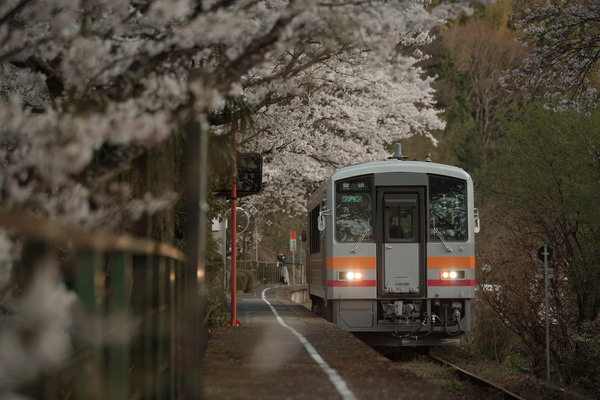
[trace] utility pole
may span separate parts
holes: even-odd
[[[544,267],[537,272],[539,272],[538,277],[544,277],[545,297],[545,330],[546,352],[546,358],[547,382],[550,382],[550,346],[549,323],[549,295],[548,293],[549,279],[553,278],[553,269],[548,269],[548,262],[552,257],[552,249],[545,244],[538,250],[538,258],[544,262]]]
[[[546,332],[545,330],[546,348],[546,361],[547,377],[547,381],[550,382],[550,352],[549,347],[550,343],[549,334],[549,302],[548,287],[549,283],[548,270],[548,256],[547,245],[544,245],[544,274],[545,296],[545,324]]]

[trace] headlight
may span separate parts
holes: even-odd
[[[364,274],[360,271],[340,271],[338,275],[338,280],[343,281],[355,281],[362,280]]]
[[[356,272],[348,272],[347,276],[349,280],[360,280],[362,277],[362,273],[358,271]]]
[[[465,277],[465,271],[444,270],[442,271],[441,272],[441,279],[444,280],[464,279]]]

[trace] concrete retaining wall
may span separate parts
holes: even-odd
[[[290,296],[291,300],[295,302],[295,303],[302,304],[309,302],[310,300],[307,287],[300,287],[296,290],[294,290],[290,292]]]
[[[276,289],[278,297],[285,298],[289,299],[295,303],[303,305],[310,302],[310,297],[308,292],[308,288],[307,284],[302,284],[304,285],[281,286]]]

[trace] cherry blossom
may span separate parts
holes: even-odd
[[[134,200],[128,182],[110,182],[109,178],[127,169],[138,155],[180,133],[192,121],[212,120],[214,131],[228,131],[228,125],[218,116],[225,100],[232,96],[242,97],[252,111],[256,129],[240,133],[240,147],[264,153],[273,182],[265,193],[301,209],[306,190],[342,164],[385,158],[387,145],[411,135],[424,135],[434,140],[431,132],[444,127],[433,100],[432,77],[426,77],[415,64],[426,56],[418,47],[431,41],[429,30],[456,12],[464,12],[467,1],[432,7],[427,0],[346,1],[332,0],[201,1],[185,0],[7,0],[0,3],[0,205],[4,211],[25,211],[86,230],[114,229],[116,222],[172,206],[175,196],[169,192],[155,198],[148,195]],[[62,360],[67,347],[63,340],[73,299],[55,276],[39,280],[40,289],[12,302],[13,318],[29,321],[29,327],[44,334],[34,346],[26,347],[14,342],[16,330],[0,330],[0,351],[10,363],[0,362],[0,381],[6,371],[27,377],[44,368],[52,368]],[[0,283],[5,285],[12,266],[2,251],[0,262]],[[10,238],[0,232],[0,247],[14,253]],[[56,271],[49,261],[41,271]]]
[[[529,57],[525,59],[522,66],[509,72],[503,79],[503,85],[514,91],[521,91],[527,97],[545,98],[556,110],[563,110],[569,107],[585,110],[595,106],[598,101],[597,82],[599,76],[597,62],[600,52],[597,35],[600,18],[600,4],[595,0],[573,1],[562,0],[557,2],[550,2],[528,9],[525,18],[519,23],[523,30],[521,42],[530,49]]]

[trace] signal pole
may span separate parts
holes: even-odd
[[[548,262],[552,257],[553,252],[551,248],[545,244],[538,250],[538,258],[544,262],[544,268],[539,270],[538,276],[540,279],[543,275],[544,280],[545,294],[545,330],[546,352],[546,356],[547,382],[550,382],[550,347],[549,324],[549,295],[548,293],[549,279],[553,278],[553,269],[548,269]]]
[[[547,381],[550,382],[550,355],[549,346],[550,342],[549,335],[549,304],[548,287],[549,283],[548,268],[548,256],[547,245],[544,245],[544,274],[545,296],[545,325],[546,353],[546,361],[547,377]]]

